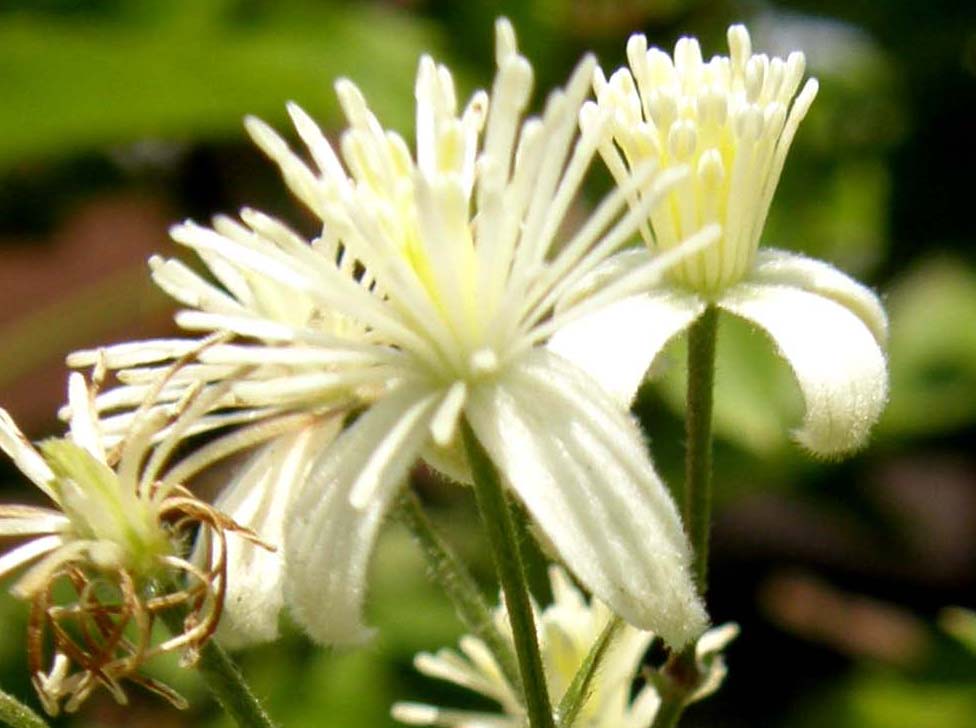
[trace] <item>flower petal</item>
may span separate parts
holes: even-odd
[[[551,353],[541,351],[529,355],[494,385],[474,389],[467,413],[476,435],[569,567],[591,592],[633,625],[655,631],[676,648],[701,635],[708,620],[691,580],[689,550],[674,503],[649,462],[639,430],[631,419],[581,371]]]
[[[440,726],[446,728],[511,728],[516,724],[512,718],[492,713],[445,709],[425,704],[412,702],[397,702],[392,706],[391,715],[395,720],[409,725],[430,726]]]
[[[285,589],[286,599],[296,619],[317,642],[329,644],[349,644],[364,641],[370,634],[362,622],[362,606],[365,594],[365,577],[374,542],[385,511],[429,435],[430,416],[441,395],[426,388],[404,384],[377,403],[333,443],[315,464],[287,514],[285,528]],[[369,472],[372,482],[369,499],[358,508],[351,503],[351,493],[364,474]],[[397,448],[383,447],[393,432],[398,442]]]
[[[70,525],[70,521],[61,511],[40,507],[15,504],[8,505],[4,504],[0,506],[0,537],[51,534],[66,530]]]
[[[10,415],[4,410],[0,408],[0,447],[21,471],[25,475],[46,494],[54,501],[59,501],[50,484],[56,478],[48,465],[19,429]]]
[[[286,511],[318,454],[333,441],[341,426],[342,418],[337,416],[319,422],[300,431],[279,437],[252,456],[244,468],[215,501],[215,506],[242,525],[255,531],[265,542],[277,547],[279,551],[271,552],[244,539],[232,537],[227,540],[227,586],[225,608],[220,624],[219,638],[225,646],[234,649],[275,639],[278,634],[278,617],[284,601],[282,553]]]
[[[790,286],[814,293],[837,302],[859,317],[870,330],[881,347],[886,346],[888,331],[887,316],[878,297],[871,290],[828,263],[791,252],[777,249],[762,249],[758,254],[755,268],[749,277],[752,282]]]
[[[718,303],[721,308],[755,323],[767,332],[792,368],[806,402],[806,414],[802,428],[794,433],[797,440],[815,454],[834,456],[855,450],[864,444],[874,423],[880,415],[886,402],[888,377],[885,356],[868,324],[856,313],[830,298],[789,286],[754,283],[743,283],[729,290]]]
[[[673,336],[688,327],[704,310],[705,304],[696,296],[670,291],[656,291],[621,300],[565,324],[549,340],[547,348],[571,362],[595,379],[622,405],[629,407],[653,361]]]
[[[0,556],[0,578],[28,563],[56,549],[65,542],[61,535],[48,535],[30,540],[12,549]]]

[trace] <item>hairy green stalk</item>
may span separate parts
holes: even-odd
[[[395,506],[396,515],[412,534],[424,557],[431,577],[450,599],[467,630],[482,640],[489,648],[509,682],[518,689],[522,686],[519,670],[511,644],[502,635],[497,628],[489,606],[477,584],[464,564],[435,530],[433,524],[413,491],[408,488],[403,491]]]
[[[196,668],[203,679],[212,695],[240,728],[277,728],[271,719],[245,680],[239,667],[215,641],[211,640],[201,649]],[[167,627],[174,635],[183,631],[183,616],[175,610],[167,610],[160,614]]]
[[[530,728],[555,728],[552,710],[537,640],[537,634],[518,541],[513,522],[513,514],[506,498],[498,472],[466,420],[462,424],[462,433],[482,522],[486,531],[501,585],[512,630]]]
[[[704,596],[707,588],[707,582],[712,492],[712,418],[718,309],[711,304],[689,329],[687,368],[685,478],[682,502],[683,521],[693,552],[693,572],[699,593]],[[655,683],[661,698],[661,703],[651,728],[671,728],[677,724],[691,696],[701,681],[696,659],[696,645],[693,641],[681,653],[673,654],[666,664],[654,675]]]
[[[4,691],[0,690],[0,722],[12,728],[48,728],[47,722],[31,709]]]
[[[710,305],[689,330],[686,428],[685,481],[682,510],[685,526],[693,551],[694,574],[699,591],[704,596],[707,580],[709,536],[711,516],[712,448],[712,416],[718,308]]]

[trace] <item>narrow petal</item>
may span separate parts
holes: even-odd
[[[285,535],[285,589],[286,599],[296,619],[316,641],[326,644],[349,644],[361,642],[370,635],[362,620],[367,566],[384,513],[429,436],[430,416],[438,401],[438,394],[416,386],[402,385],[363,415],[327,449],[315,464],[286,516]],[[351,502],[351,493],[363,472],[372,471],[377,479],[370,499],[357,509]],[[399,446],[395,449],[383,448],[390,432],[397,432]],[[412,421],[408,432],[399,431],[398,424],[405,419]]]
[[[98,417],[90,391],[83,375],[78,372],[73,372],[69,375],[68,388],[68,396],[69,406],[71,410],[70,429],[72,440],[91,454],[95,458],[104,461],[105,455],[99,430]]]
[[[0,505],[0,537],[51,534],[66,530],[70,525],[70,521],[62,512],[51,509],[24,505]]]
[[[5,553],[0,559],[0,579],[27,563],[49,553],[63,544],[63,538],[59,535],[48,535],[28,541]]]
[[[49,485],[54,479],[54,475],[47,464],[22,433],[8,413],[0,408],[0,446],[7,455],[28,478],[53,500],[57,503],[57,497]]]
[[[623,406],[629,407],[654,360],[672,338],[691,324],[704,310],[705,304],[697,296],[669,291],[656,291],[624,299],[565,324],[549,340],[548,349],[568,360],[595,379]]]
[[[398,721],[409,725],[438,726],[445,728],[512,728],[517,725],[514,719],[509,717],[491,713],[446,709],[425,704],[410,702],[398,702],[393,705],[391,712],[392,717]]]
[[[708,620],[691,580],[689,550],[674,503],[650,464],[637,425],[586,374],[551,353],[539,352],[527,356],[523,364],[494,385],[474,389],[467,412],[475,433],[569,567],[594,595],[635,626],[655,631],[676,648],[701,635]]]
[[[283,549],[285,513],[314,460],[333,440],[341,427],[341,417],[332,417],[300,431],[279,437],[252,456],[243,469],[215,501],[215,505],[238,523],[253,530],[266,542],[278,549],[275,553],[239,538],[227,538],[228,579],[224,614],[221,620],[219,636],[223,644],[233,649],[273,640],[278,636],[278,617],[283,604]]]
[[[787,251],[774,249],[764,249],[758,253],[756,265],[749,278],[754,282],[790,286],[813,293],[835,301],[857,315],[870,330],[881,347],[886,346],[888,331],[887,316],[877,294],[828,263]]]
[[[782,355],[793,369],[806,403],[806,413],[803,426],[794,433],[797,440],[815,454],[830,457],[856,450],[866,442],[871,428],[880,415],[886,402],[888,377],[885,356],[871,329],[860,316],[831,298],[789,286],[754,283],[743,283],[728,291],[719,302],[720,307],[757,324],[773,339]]]

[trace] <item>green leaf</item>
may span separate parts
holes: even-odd
[[[624,623],[618,617],[612,617],[590,650],[558,705],[557,712],[559,728],[569,728],[574,725],[575,720],[591,694],[591,686],[600,666],[601,661],[608,651]]]

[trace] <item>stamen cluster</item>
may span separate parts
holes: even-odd
[[[805,68],[804,54],[795,51],[785,59],[752,53],[751,39],[744,25],[733,25],[728,29],[729,56],[716,56],[704,63],[698,40],[688,37],[678,40],[672,56],[657,48],[648,49],[646,37],[636,33],[627,44],[628,68],[620,68],[607,79],[598,71],[593,82],[598,101],[585,106],[580,119],[584,129],[594,124],[600,111],[612,111],[612,128],[599,150],[619,184],[624,182],[642,162],[657,160],[662,169],[687,164],[691,174],[672,189],[665,204],[652,208],[642,235],[651,249],[670,249],[707,224],[722,223],[720,243],[684,260],[669,272],[670,279],[701,293],[717,292],[742,279],[753,264],[766,218],[792,140],[818,89],[816,79],[809,79],[797,95]]]

